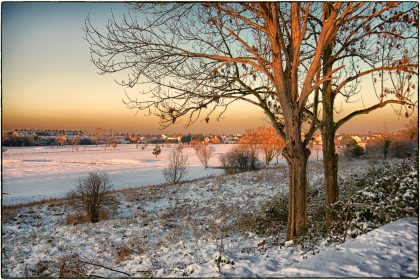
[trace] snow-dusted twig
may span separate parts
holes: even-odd
[[[128,273],[118,270],[108,267],[104,265],[98,264],[88,261],[83,260],[79,260],[79,262],[85,264],[99,267],[109,270],[126,275],[130,277],[131,275]]]

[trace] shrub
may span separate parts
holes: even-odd
[[[352,180],[351,186],[345,186],[353,188],[353,193],[344,196],[333,205],[334,222],[331,229],[331,240],[343,242],[347,236],[354,237],[382,225],[406,216],[414,215],[418,216],[418,172],[417,170],[418,162],[405,161],[400,163],[386,164],[381,165],[373,169],[360,179]],[[368,176],[373,174],[371,171],[376,171],[372,176]]]
[[[81,261],[81,258],[76,253],[71,255],[64,255],[59,257],[57,261],[53,261],[41,260],[36,263],[33,267],[26,267],[25,270],[26,274],[26,278],[32,279],[37,278],[60,278],[73,279],[89,278],[87,273],[88,269],[87,265]]]
[[[288,193],[282,193],[263,203],[260,208],[256,211],[252,211],[248,213],[243,214],[235,223],[234,227],[242,234],[249,232],[255,232],[256,234],[265,236],[276,235],[278,234],[280,229],[285,227],[287,225],[288,217]]]
[[[257,155],[253,153],[248,149],[244,148],[243,146],[239,146],[234,148],[226,154],[222,154],[219,159],[226,174],[234,174],[242,172],[258,170],[261,165],[257,158]]]
[[[90,138],[84,137],[82,139],[81,137],[79,144],[82,145],[93,145],[94,143]]]
[[[67,225],[75,225],[80,224],[87,223],[91,222],[90,218],[88,215],[84,214],[77,214],[73,215],[67,215],[65,221]],[[101,209],[97,212],[99,212],[99,220],[104,220],[108,219],[108,214],[102,209]]]
[[[376,159],[385,158],[385,153],[388,157],[389,147],[385,146],[387,145],[384,138],[380,138],[378,139],[370,140],[366,145],[366,149],[365,151],[367,156],[371,159]]]
[[[163,175],[165,179],[168,183],[173,183],[173,184],[177,183],[184,177],[187,172],[188,162],[188,156],[182,154],[182,149],[180,149],[176,148],[171,151],[168,156],[168,164],[162,171]]]
[[[357,144],[356,140],[352,139],[351,139],[347,145],[346,143],[345,155],[346,157],[351,158],[359,158],[364,155],[364,150],[361,146]]]
[[[288,219],[288,199],[287,194],[283,194],[273,198],[267,203],[263,206],[263,211],[265,218],[270,219],[275,219],[280,221],[284,224],[286,224]]]
[[[79,255],[75,254],[71,255],[66,255],[59,258],[58,263],[59,272],[58,273],[58,278],[87,278],[87,266],[83,263],[80,260],[80,259]]]
[[[390,156],[398,158],[407,158],[414,154],[415,152],[415,147],[416,145],[411,141],[405,140],[402,140],[398,141],[393,141],[390,146]]]
[[[101,173],[91,172],[87,177],[79,179],[78,185],[76,187],[69,195],[73,200],[77,206],[83,208],[92,223],[98,222],[100,217],[99,215],[99,211],[102,207],[115,205],[117,202],[111,194],[112,186],[109,178],[106,173]]]
[[[42,261],[38,261],[33,268],[26,268],[25,270],[26,278],[30,278],[34,279],[39,278],[51,278],[51,276],[53,273],[51,270],[51,263],[48,262],[48,261],[40,260]]]

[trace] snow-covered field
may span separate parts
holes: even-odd
[[[156,158],[152,153],[154,145],[147,145],[144,150],[134,144],[119,145],[116,149],[109,148],[105,150],[103,146],[81,146],[78,151],[72,151],[72,146],[66,146],[62,148],[52,147],[27,147],[9,148],[3,153],[2,166],[2,181],[3,205],[26,202],[51,197],[62,197],[72,189],[79,178],[85,176],[91,171],[107,172],[112,180],[115,189],[119,189],[163,183],[162,169],[167,163],[168,152],[176,145],[161,145],[162,153]],[[185,179],[193,179],[222,173],[220,169],[204,169],[197,157],[193,148],[189,147],[184,149],[184,154],[188,155],[189,163],[189,168]],[[215,149],[215,154],[209,161],[209,166],[219,166],[219,155],[230,150],[233,145],[212,145]]]
[[[304,250],[300,247],[284,241],[284,232],[268,237],[259,236],[253,233],[240,234],[233,226],[235,219],[246,213],[257,211],[264,202],[287,190],[287,167],[281,166],[271,169],[206,179],[170,186],[145,186],[141,188],[121,191],[117,194],[120,204],[107,220],[93,224],[69,222],[68,217],[76,214],[75,208],[66,202],[52,202],[24,208],[2,210],[2,277],[58,277],[65,264],[76,269],[85,276],[113,278],[172,277],[211,278],[216,277],[251,278],[286,277],[418,277],[418,218],[407,218],[394,222],[336,246],[322,243],[314,250]],[[346,162],[340,166],[340,176],[345,179],[352,172],[362,172],[371,163],[359,160]],[[322,183],[322,163],[311,161],[308,170],[311,186]]]
[[[118,145],[116,149],[109,147],[105,151],[104,146],[80,146],[78,151],[73,151],[71,146],[57,147],[11,147],[2,153],[2,190],[3,196],[2,205],[7,205],[34,201],[53,197],[57,198],[65,196],[75,185],[79,178],[86,176],[88,172],[94,171],[107,172],[112,180],[115,189],[122,189],[164,183],[162,172],[163,167],[167,165],[169,150],[176,148],[175,144],[160,145],[163,151],[157,158],[152,154],[155,144],[145,145],[126,144]],[[187,155],[189,164],[188,171],[184,179],[187,180],[222,174],[222,170],[214,168],[205,169],[197,157],[195,151],[192,147],[185,147],[182,152]],[[236,144],[211,145],[215,150],[209,162],[210,167],[220,167],[219,157],[233,148]],[[313,151],[310,160],[321,160],[319,152]],[[285,163],[284,159],[280,157],[278,163]],[[272,163],[276,162],[275,158]]]

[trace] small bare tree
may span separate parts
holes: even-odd
[[[205,168],[206,169],[208,168],[208,164],[209,160],[212,156],[214,153],[214,151],[215,149],[207,144],[200,144],[202,145],[197,145],[197,148],[196,153],[198,158]]]
[[[77,136],[73,138],[72,141],[72,151],[78,151],[80,142],[80,138],[81,137]]]
[[[159,145],[156,145],[155,148],[154,147],[152,154],[153,152],[153,156],[154,154],[156,158],[161,152],[161,149]]]
[[[184,177],[187,172],[188,162],[188,156],[182,154],[182,150],[180,149],[174,149],[169,153],[168,160],[168,164],[162,171],[163,175],[165,179],[168,183],[173,183],[173,184],[177,183]]]
[[[284,142],[282,139],[273,127],[260,126],[256,130],[257,139],[258,143],[259,149],[263,153],[266,167],[268,166],[273,159],[277,156],[281,154],[281,152],[284,147]]]
[[[108,176],[106,173],[91,172],[87,177],[79,179],[76,189],[70,192],[69,196],[74,199],[76,205],[84,209],[89,217],[90,218],[90,222],[94,223],[99,221],[99,211],[102,207],[107,206],[114,205],[118,202],[111,196],[112,185]]]

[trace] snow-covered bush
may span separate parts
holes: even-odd
[[[254,232],[261,236],[277,235],[281,229],[286,227],[288,218],[288,193],[282,193],[263,203],[257,211],[252,210],[247,213],[245,213],[236,221],[234,226],[236,230],[243,234],[250,232]]]
[[[346,193],[333,207],[334,222],[331,229],[332,240],[344,242],[347,236],[353,237],[405,216],[418,215],[418,181],[417,160],[408,160],[403,162],[393,162],[393,164],[383,164],[373,170],[376,172],[374,175],[370,172],[362,178],[352,181],[351,189],[354,193]],[[341,189],[345,189],[342,185]]]
[[[92,223],[98,222],[100,217],[99,212],[103,207],[108,206],[116,205],[117,202],[111,193],[112,189],[112,185],[110,180],[107,174],[103,173],[91,172],[87,177],[79,179],[78,184],[74,190],[69,193],[69,197],[76,206],[85,210],[87,215]]]
[[[263,215],[265,219],[270,220],[276,220],[284,224],[288,223],[287,222],[288,216],[288,200],[287,193],[284,193],[280,195],[275,197],[263,205]]]

